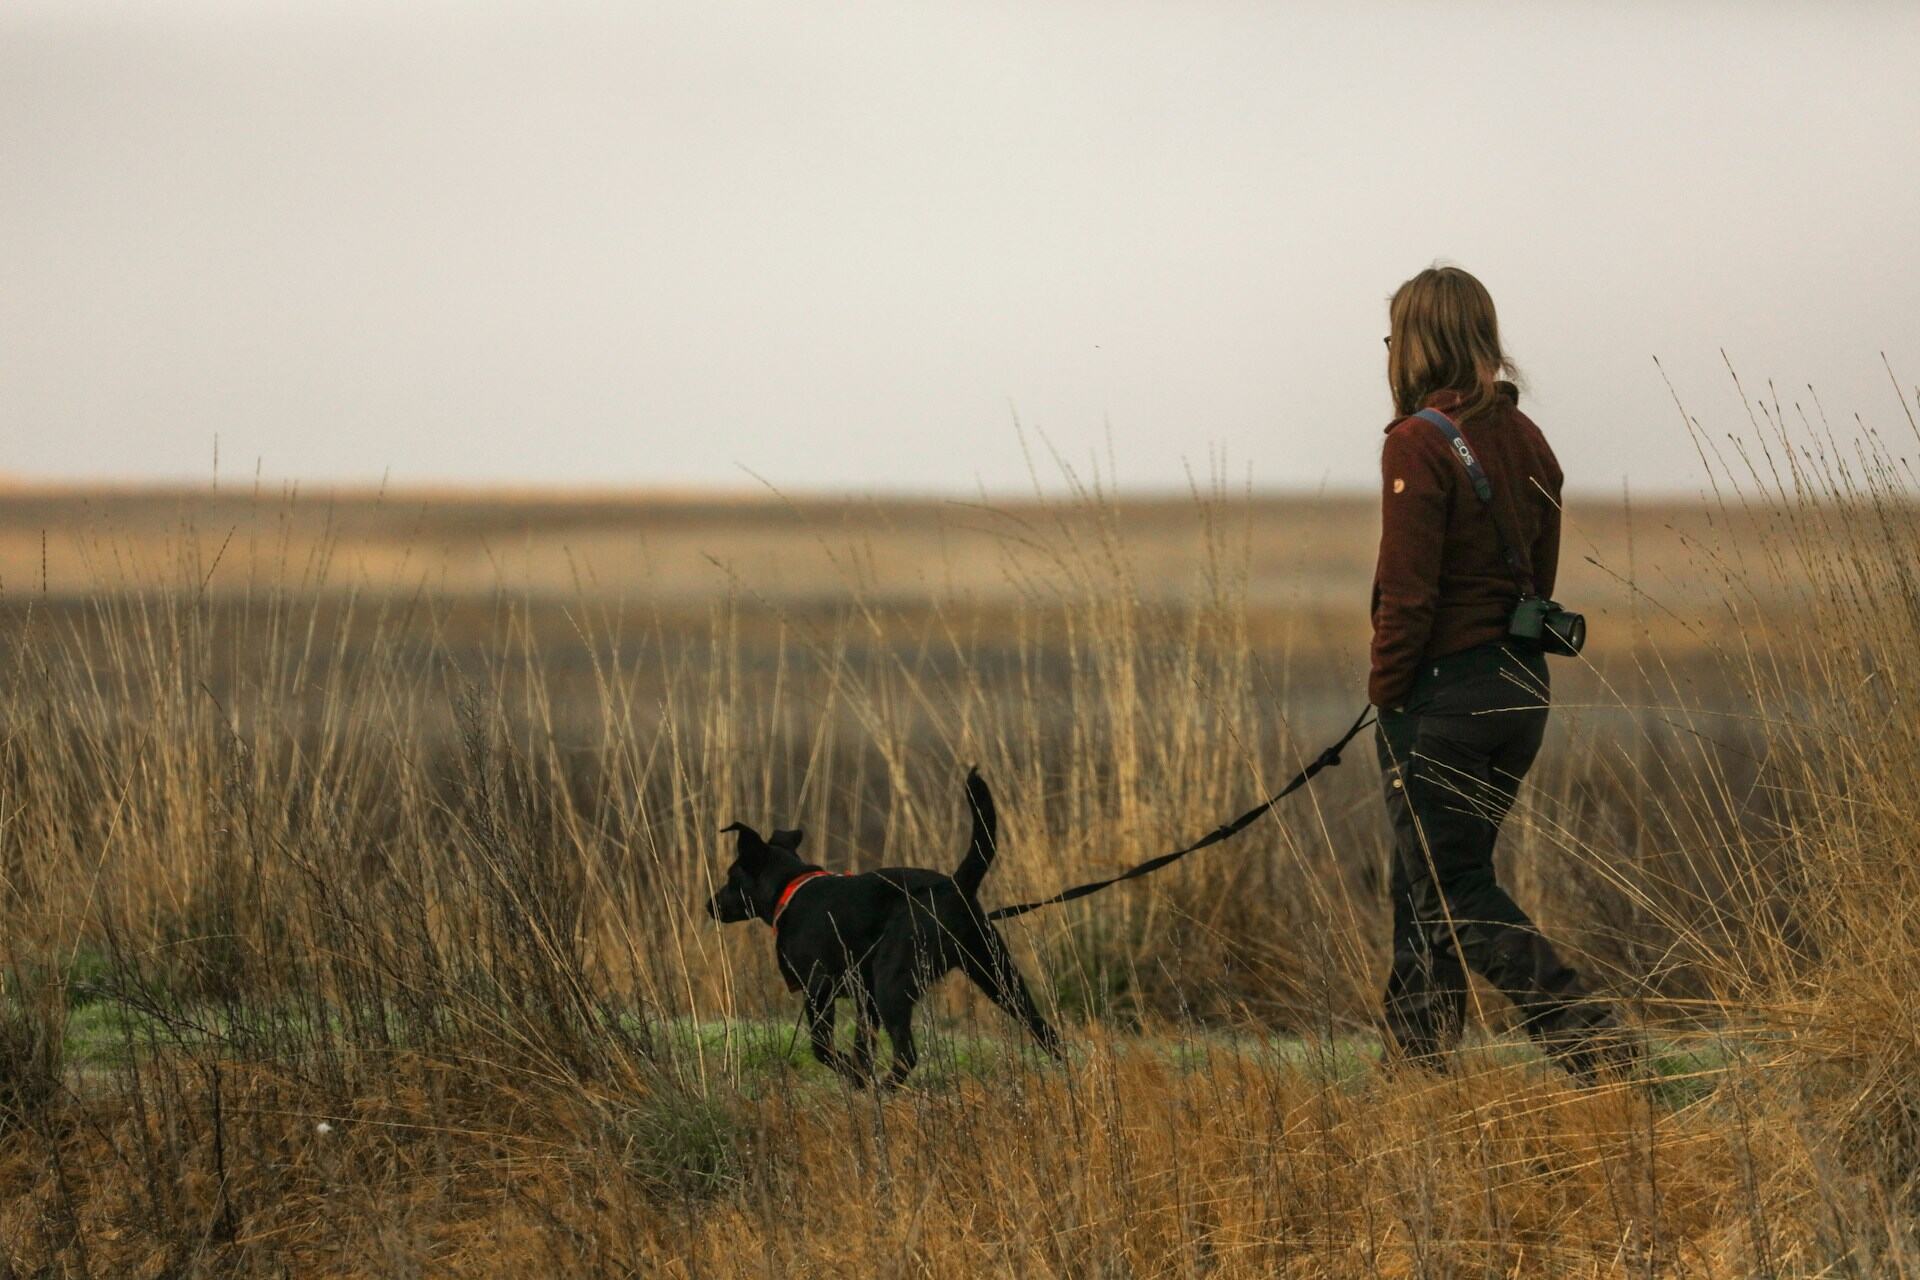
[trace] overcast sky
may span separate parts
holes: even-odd
[[[1815,386],[1831,415],[1906,430],[1880,352],[1911,388],[1920,365],[1920,4],[1633,4],[769,3],[592,4],[572,0],[7,0],[0,8],[0,471],[35,477],[199,478],[224,477],[524,483],[949,490],[1026,484],[1015,416],[1078,462],[1111,456],[1123,486],[1174,487],[1218,458],[1262,487],[1371,485],[1388,408],[1381,341],[1390,289],[1438,257],[1480,274],[1572,483],[1591,490],[1694,488],[1699,467],[1652,357],[1713,430],[1745,425],[1719,359],[1724,347],[1750,385]]]

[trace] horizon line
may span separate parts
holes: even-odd
[[[900,486],[749,486],[488,481],[397,482],[331,478],[308,480],[292,478],[235,485],[212,479],[118,477],[104,478],[52,477],[0,472],[0,503],[12,498],[113,497],[313,497],[360,502],[399,501],[488,501],[510,506],[541,503],[604,504],[608,503],[758,505],[872,502],[921,504],[1040,503],[1096,496],[1117,501],[1160,503],[1218,497],[1249,500],[1319,499],[1347,502],[1378,497],[1376,488],[1348,485],[1238,485],[1229,488],[1139,485],[971,490]],[[1563,489],[1564,496],[1587,502],[1596,498],[1692,501],[1709,497],[1707,486],[1602,489],[1575,484]]]

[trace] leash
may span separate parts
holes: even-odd
[[[1265,801],[1185,847],[1152,858],[1108,879],[1078,885],[1041,900],[997,908],[987,913],[989,921],[1011,918],[1045,907],[1087,896],[1126,881],[1150,874],[1188,855],[1235,836],[1273,808],[1277,803],[1305,785],[1322,770],[1341,764],[1341,753],[1353,739],[1372,722],[1371,706],[1365,708],[1342,737],[1303,769],[1285,786]]]

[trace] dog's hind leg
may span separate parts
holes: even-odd
[[[1001,1009],[1024,1026],[1047,1053],[1057,1059],[1064,1057],[1058,1034],[1043,1017],[1004,943],[990,925],[982,925],[975,939],[960,951],[961,966],[968,977]]]

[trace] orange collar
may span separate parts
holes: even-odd
[[[769,923],[770,927],[777,929],[779,920],[781,916],[799,887],[812,880],[834,874],[820,869],[815,869],[800,874],[786,884],[779,896]]]

